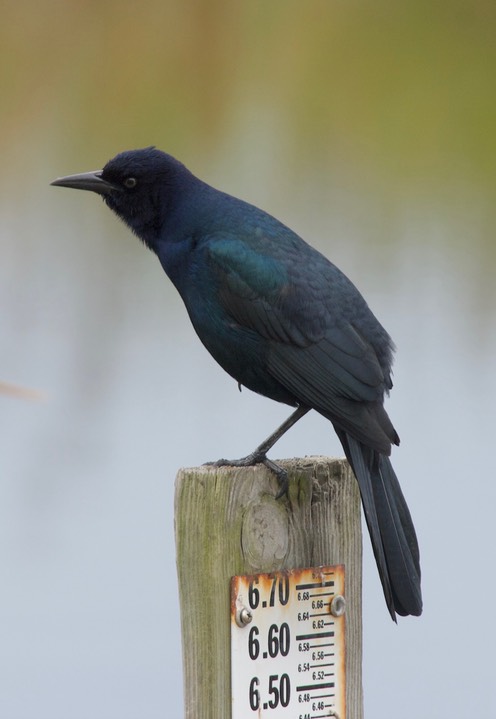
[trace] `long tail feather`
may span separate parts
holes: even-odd
[[[396,622],[396,613],[402,615],[420,615],[422,611],[422,601],[420,585],[420,575],[419,550],[414,526],[397,478],[388,457],[379,453],[356,440],[345,432],[338,431],[343,447],[357,479],[359,486],[366,520],[387,605],[392,617]]]

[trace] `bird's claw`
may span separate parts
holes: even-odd
[[[242,467],[246,467],[253,466],[260,463],[264,463],[266,459],[265,455],[262,453],[254,452],[244,457],[236,460],[222,459],[215,461],[205,463],[205,466],[211,466],[220,467],[225,466]]]
[[[256,451],[242,458],[234,460],[222,459],[215,461],[205,463],[204,466],[223,467],[223,466],[244,467],[254,466],[258,464],[264,464],[271,472],[275,474],[279,484],[279,490],[275,498],[278,499],[288,494],[289,483],[287,471],[266,457],[265,453]]]
[[[285,495],[288,495],[289,485],[289,480],[287,471],[275,463],[270,460],[265,458],[264,462],[265,466],[269,469],[275,474],[279,484],[279,490],[276,496],[276,500],[281,498]]]

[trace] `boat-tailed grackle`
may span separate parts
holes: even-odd
[[[288,420],[251,454],[238,461],[219,460],[218,464],[246,465],[263,462],[277,474],[283,494],[287,487],[287,476],[265,455],[281,435],[312,408],[332,423],[359,484],[364,512],[389,612],[394,620],[399,615],[421,615],[422,607],[418,544],[411,516],[389,457],[392,445],[400,440],[382,404],[391,387],[393,343],[352,282],[334,265],[282,223],[260,209],[217,190],[194,176],[182,163],[153,147],[121,153],[106,164],[103,170],[59,178],[54,185],[94,191],[103,197],[105,202],[158,257],[164,269],[180,293],[199,338],[215,359],[239,384],[265,396],[296,408]]]

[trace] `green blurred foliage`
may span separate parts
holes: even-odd
[[[444,0],[440,1],[294,0],[149,0],[140,4],[127,0],[3,0],[0,33],[0,72],[2,92],[0,145],[3,156],[22,167],[24,154],[55,152],[65,158],[59,172],[78,170],[83,158],[90,168],[122,149],[155,144],[183,158],[188,165],[196,157],[195,168],[225,152],[252,154],[274,153],[290,173],[325,175],[332,167],[347,184],[362,183],[366,191],[381,185],[406,197],[413,192],[425,199],[484,198],[489,206],[494,199],[496,29],[496,3],[486,0]]]

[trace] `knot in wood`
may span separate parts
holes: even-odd
[[[267,496],[250,503],[244,511],[241,534],[241,545],[245,561],[256,571],[270,571],[280,568],[287,554],[289,543],[289,525],[288,516],[283,502],[275,500],[275,498]]]

